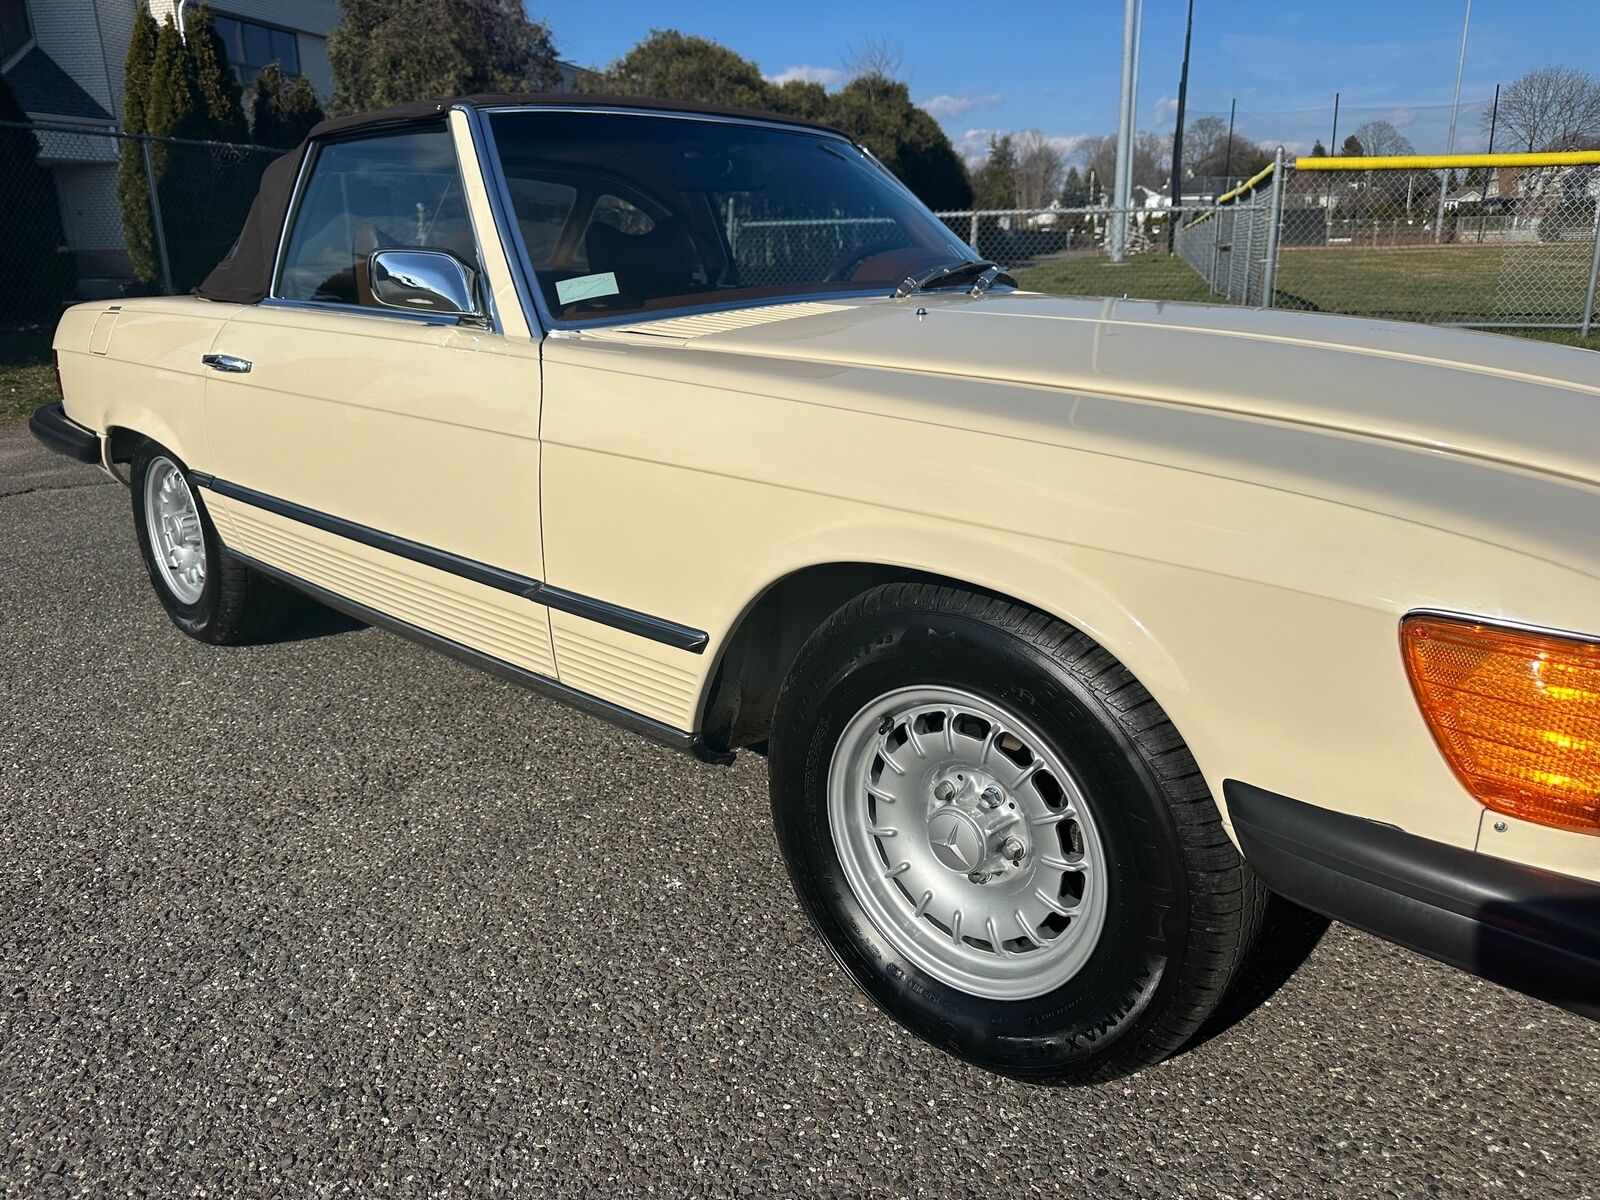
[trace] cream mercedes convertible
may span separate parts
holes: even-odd
[[[181,631],[219,645],[263,635],[301,593],[713,762],[749,747],[767,756],[777,837],[803,906],[846,971],[888,1013],[926,1039],[988,1069],[1036,1080],[1102,1080],[1170,1055],[1208,1018],[1253,943],[1267,891],[1591,1017],[1600,1015],[1600,359],[1587,352],[1449,330],[1274,311],[1030,294],[960,241],[864,150],[836,131],[774,117],[647,102],[488,96],[331,120],[270,167],[237,246],[192,297],[78,305],[54,338],[63,398],[33,418],[40,438],[130,484],[135,531],[157,596]]]

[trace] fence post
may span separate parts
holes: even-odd
[[[162,278],[164,294],[170,295],[174,290],[160,204],[148,137],[139,137],[146,179],[154,232]]]
[[[1273,307],[1275,298],[1275,281],[1283,213],[1284,195],[1285,154],[1284,147],[1280,145],[1276,149],[1268,219],[1266,258],[1263,274],[1263,288],[1262,305],[1267,308]]]
[[[971,213],[970,220],[970,231],[969,244],[976,253],[978,249],[979,231],[979,217],[976,209]]]
[[[1600,280],[1600,196],[1597,196],[1595,219],[1593,227],[1593,244],[1591,261],[1583,319],[1581,326],[1581,335],[1587,337],[1593,325],[1595,316],[1597,291],[1597,280]]]

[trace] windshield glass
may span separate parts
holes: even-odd
[[[490,116],[524,253],[551,313],[562,322],[581,322],[684,306],[894,288],[911,275],[974,258],[973,252],[889,175],[849,142],[825,133],[739,122],[597,112],[505,111]]]

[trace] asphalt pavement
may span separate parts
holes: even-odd
[[[312,613],[274,644],[218,650],[181,637],[158,607],[137,556],[126,490],[8,430],[0,433],[0,1179],[6,1196],[676,1195],[1593,1196],[1600,1185],[1600,1027],[1337,925],[1327,931],[1285,910],[1240,996],[1193,1049],[1146,1073],[1097,1088],[1044,1090],[990,1077],[918,1042],[859,998],[799,913],[771,835],[763,760],[746,754],[730,769],[699,764],[376,630]]]

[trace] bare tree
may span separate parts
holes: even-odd
[[[1131,186],[1159,190],[1170,176],[1170,137],[1148,131],[1136,133],[1132,154]],[[1117,145],[1115,134],[1085,139],[1076,149],[1087,169],[1095,173],[1097,189],[1108,194],[1112,188]]]
[[[1013,143],[1016,157],[1015,178],[1016,204],[1022,208],[1045,208],[1060,192],[1065,163],[1062,151],[1039,131],[1031,130],[1014,136]]]
[[[868,88],[869,98],[876,99],[877,84],[901,80],[904,57],[901,47],[882,38],[873,37],[851,48],[845,60],[845,67],[850,80],[863,82]]]
[[[1430,171],[1408,171],[1389,171],[1373,172],[1365,179],[1358,182],[1351,203],[1361,215],[1373,214],[1386,206],[1403,207],[1406,217],[1412,215],[1419,200],[1436,194],[1443,181]],[[1408,156],[1416,153],[1414,145],[1390,122],[1383,120],[1368,121],[1358,127],[1353,136],[1366,157]]]
[[[1600,80],[1587,72],[1569,67],[1551,66],[1525,74],[1501,90],[1498,114],[1498,125],[1515,136],[1519,148],[1529,151],[1574,149],[1600,136]],[[1480,122],[1486,134],[1490,128],[1491,114],[1486,111]]]
[[[1219,162],[1225,161],[1228,136],[1228,123],[1219,117],[1209,115],[1198,118],[1189,124],[1184,135],[1184,161],[1188,168],[1186,173],[1191,176],[1203,173],[1197,169],[1203,164],[1210,164],[1214,158]],[[1210,173],[1221,174],[1221,169]]]
[[[1368,121],[1357,128],[1354,135],[1365,155],[1371,157],[1411,155],[1415,153],[1415,147],[1393,124],[1385,120]]]

